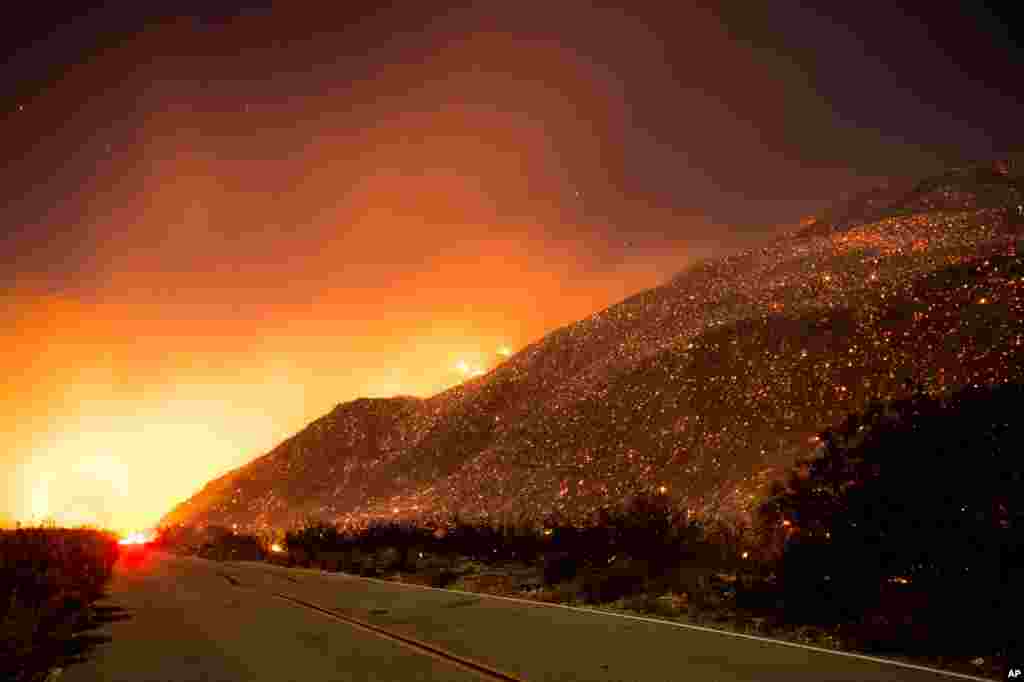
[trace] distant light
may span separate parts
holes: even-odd
[[[664,494],[666,493],[668,489],[665,485],[661,485],[658,489],[659,494]]]
[[[506,346],[502,346],[497,351],[499,355],[506,357],[510,357],[512,354],[512,350]]]
[[[395,514],[399,513],[399,508],[393,508],[392,511]]]
[[[784,520],[782,524],[785,527],[789,527],[792,525],[790,521],[788,520]]]
[[[553,532],[553,530],[551,529],[545,529],[544,531],[544,535],[546,536],[550,536]]]
[[[275,553],[280,553],[284,551],[282,547],[277,543],[273,543],[270,547],[270,550]]]
[[[127,545],[144,544],[152,541],[154,537],[152,533],[133,532],[119,541],[119,545]]]
[[[749,556],[749,552],[745,551],[741,555],[743,559],[747,559]]]

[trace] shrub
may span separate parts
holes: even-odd
[[[366,561],[359,568],[359,575],[362,577],[379,577],[381,574],[376,565],[373,561]]]
[[[544,585],[555,585],[575,578],[578,572],[579,567],[579,563],[578,559],[567,552],[551,552],[544,555],[542,572]]]
[[[408,552],[395,547],[386,547],[378,553],[376,557],[378,567],[382,572],[387,573],[403,570],[409,561],[408,556]]]
[[[624,608],[641,613],[648,613],[650,609],[655,608],[653,603],[654,599],[648,595],[644,594],[635,594],[624,598]]]
[[[756,580],[748,584],[737,583],[736,602],[737,608],[756,611],[775,609],[782,597],[779,588],[775,585],[764,580]]]
[[[556,602],[571,605],[583,602],[583,596],[580,583],[577,580],[572,582],[565,582],[555,585],[552,589]]]
[[[317,521],[308,524],[296,530],[290,531],[285,535],[285,545],[288,550],[300,549],[310,555],[314,555],[320,551],[331,551],[339,548],[343,541],[343,536],[336,526]]]
[[[459,576],[453,571],[447,568],[441,568],[430,570],[428,574],[430,586],[438,588],[446,588],[456,582]]]
[[[94,530],[80,529],[60,529],[51,527],[0,531],[0,678],[6,679],[17,674],[35,675],[39,670],[26,670],[26,655],[47,639],[68,637],[88,603],[101,596],[104,586],[111,574],[118,555],[118,546],[114,535]]]
[[[673,536],[673,511],[670,498],[664,495],[649,493],[641,493],[632,497],[621,511],[611,515],[606,519],[612,529],[616,549],[636,558],[651,561],[660,566],[671,562],[673,558],[668,550]]]
[[[608,603],[638,592],[645,584],[646,576],[635,570],[614,568],[599,570],[592,569],[584,573],[582,584],[582,592],[587,602],[594,603]]]
[[[680,609],[670,599],[662,598],[655,598],[652,603],[648,602],[647,608],[647,612],[660,617],[667,618],[674,618],[680,615]]]
[[[868,408],[819,435],[824,447],[801,472],[775,488],[761,510],[762,523],[781,557],[780,579],[787,621],[802,624],[848,624],[851,636],[868,648],[975,655],[1017,645],[1003,623],[1024,605],[1024,595],[1014,577],[1024,565],[1021,499],[1017,492],[1021,478],[1019,407],[1024,397],[1024,385],[1001,383],[969,387],[948,395],[928,394],[921,386],[907,399],[873,402]],[[970,282],[978,266],[968,264],[942,272],[943,281]],[[758,604],[769,595],[741,589],[739,601]],[[904,576],[905,594],[894,593],[889,583],[893,576]],[[997,263],[1014,276],[1022,271],[1019,261]]]

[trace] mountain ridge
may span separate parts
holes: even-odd
[[[1019,267],[1020,228],[1010,224],[1005,208],[1024,202],[1022,176],[985,166],[924,179],[875,203],[858,195],[823,216],[753,249],[696,263],[667,281],[538,339],[484,375],[430,397],[365,398],[340,405],[264,455],[210,483],[167,515],[163,523],[215,523],[248,527],[291,525],[312,517],[330,520],[459,513],[493,517],[537,517],[554,513],[579,519],[636,491],[661,486],[681,505],[702,514],[744,514],[766,481],[815,446],[814,435],[877,396],[899,398],[919,383],[947,391],[977,380],[1021,379],[1024,327],[1024,272],[1017,280],[1000,274]]]

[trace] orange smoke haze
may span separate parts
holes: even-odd
[[[8,509],[18,519],[100,523],[124,531],[145,528],[216,475],[257,457],[339,403],[363,396],[430,395],[455,384],[551,331],[661,281],[710,250],[694,246],[693,234],[713,232],[705,222],[620,196],[606,173],[608,151],[602,127],[625,115],[616,79],[555,44],[515,45],[497,34],[452,42],[430,60],[386,67],[373,79],[326,86],[302,97],[260,98],[258,88],[234,98],[228,113],[214,91],[199,98],[182,95],[180,82],[163,77],[169,60],[139,60],[135,43],[97,59],[150,64],[107,94],[115,100],[137,96],[144,111],[125,120],[135,139],[112,150],[109,164],[63,201],[81,215],[75,259],[63,266],[68,284],[54,291],[50,274],[26,268],[3,300],[2,370],[11,380],[3,397],[0,428],[12,435],[0,467],[6,472]],[[589,215],[579,206],[594,196],[613,197],[617,212],[630,215],[638,233],[662,234],[656,249],[631,249],[600,214]],[[511,80],[501,74],[524,65],[545,78]],[[102,69],[93,63],[68,72],[72,80]],[[100,115],[85,102],[82,119]]]

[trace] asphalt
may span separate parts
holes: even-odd
[[[682,682],[877,682],[937,682],[965,677],[749,637],[574,609],[256,563],[222,563],[155,553],[139,564],[119,566],[103,607],[119,616],[87,635],[96,641],[83,660],[60,671],[60,682],[167,682],[171,681],[236,682],[334,681],[477,680],[490,678],[463,665],[474,664],[517,679],[533,681]],[[402,642],[383,635],[374,628],[396,635]]]

